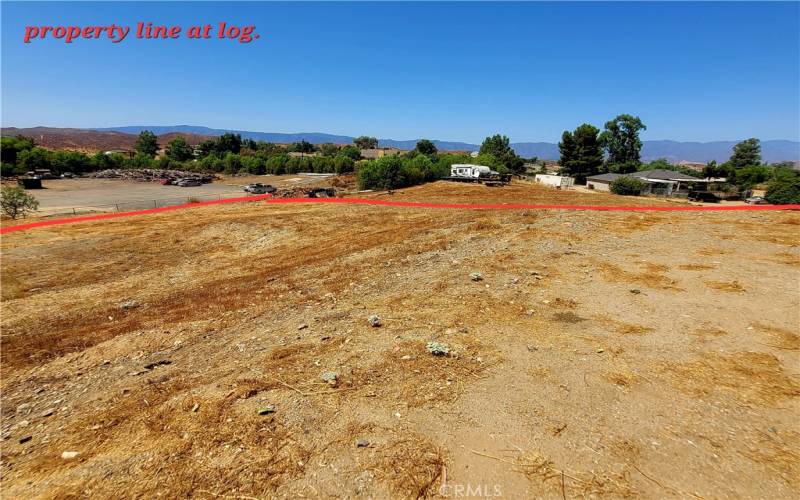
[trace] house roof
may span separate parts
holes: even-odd
[[[698,178],[690,176],[674,171],[662,169],[650,170],[640,171],[629,174],[629,176],[644,179],[662,180],[685,181],[698,181]]]
[[[603,174],[587,177],[587,181],[606,181],[610,182],[624,176],[622,174],[612,173]]]

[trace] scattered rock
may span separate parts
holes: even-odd
[[[477,282],[482,281],[483,279],[483,277],[481,273],[477,272],[474,272],[469,274],[469,276],[472,281]]]
[[[595,352],[600,353],[604,353],[604,349],[602,348],[597,348],[597,351]]]
[[[380,327],[382,324],[379,316],[377,315],[370,315],[368,319],[370,326],[375,327]]]
[[[321,379],[328,384],[332,386],[336,385],[338,381],[339,375],[337,372],[330,371],[326,371],[321,375]]]
[[[401,357],[401,360],[411,360],[412,358],[413,357],[409,355],[405,355]]]
[[[298,330],[303,330],[309,328],[309,325],[307,323],[303,323],[298,326]]]
[[[193,412],[197,412],[199,409],[199,404],[197,403],[192,407],[191,411]]]
[[[640,294],[642,293],[641,290],[637,289],[632,289],[631,288],[630,293],[635,294]]]
[[[275,410],[274,405],[268,405],[258,410],[258,414],[264,416],[262,415],[267,415],[275,412]]]
[[[164,359],[166,360],[161,360],[150,363],[143,367],[147,370],[151,370],[159,366],[172,364],[171,360]]]
[[[30,434],[19,439],[19,443],[22,444],[23,444],[30,441],[32,438],[32,436]]]
[[[78,456],[80,452],[74,451],[64,451],[61,455],[62,460],[63,459],[68,459],[66,460],[72,459]]]
[[[41,416],[44,418],[48,417],[53,415],[54,411],[53,409],[49,409],[44,412],[43,412]]]
[[[361,448],[368,447],[370,444],[371,443],[367,440],[365,439],[358,439],[356,442],[356,447]]]
[[[450,348],[445,344],[433,341],[427,343],[426,348],[428,352],[435,356],[446,356],[450,354]]]
[[[122,309],[127,309],[125,310],[133,309],[139,307],[139,303],[137,301],[133,300],[123,302],[118,306]]]

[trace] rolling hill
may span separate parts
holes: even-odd
[[[187,125],[163,126],[142,125],[92,129],[42,127],[26,128],[3,127],[2,136],[19,134],[29,136],[45,147],[56,149],[71,149],[89,152],[114,149],[132,149],[138,133],[144,130],[150,130],[159,136],[159,141],[162,145],[178,135],[185,137],[190,144],[196,144],[204,140],[228,132],[240,134],[244,138],[283,144],[305,140],[314,144],[330,143],[351,144],[354,138],[350,136],[312,132],[290,133],[278,133],[221,129]],[[642,157],[646,162],[662,157],[676,163],[681,160],[703,162],[714,160],[721,162],[729,159],[733,146],[739,141],[684,142],[665,140],[643,141]],[[767,140],[761,142],[763,160],[770,163],[784,161],[800,161],[800,142],[785,140]],[[518,142],[511,145],[520,156],[556,160],[559,156],[557,143],[541,142]],[[464,142],[432,140],[439,150],[477,151],[480,145]],[[379,139],[381,147],[395,147],[401,149],[413,149],[418,140]]]

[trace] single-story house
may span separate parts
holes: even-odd
[[[574,178],[566,176],[555,175],[545,174],[536,174],[534,178],[536,182],[540,183],[560,189],[568,189],[574,185]]]
[[[655,169],[623,174],[609,173],[587,177],[587,188],[604,191],[609,191],[611,182],[620,177],[626,176],[636,178],[645,183],[645,188],[642,194],[653,194],[670,196],[686,194],[691,190],[708,190],[709,184],[717,182],[725,182],[724,178],[719,179],[711,178],[702,179],[686,175],[676,171],[660,169]]]
[[[587,188],[589,189],[601,191],[610,191],[610,184],[619,177],[623,177],[623,174],[611,173],[606,173],[593,176],[587,177]]]

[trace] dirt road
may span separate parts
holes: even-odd
[[[595,213],[560,211],[457,211],[345,205],[271,205],[252,203],[13,233],[2,238],[2,462],[5,494],[17,497],[110,496],[115,494],[213,497],[448,496],[479,490],[509,497],[796,497],[800,492],[799,360],[800,340],[800,213]],[[565,192],[524,184],[501,189],[438,183],[383,195],[404,201],[558,203],[660,203],[653,201]],[[425,348],[431,340],[450,346],[451,356],[434,357]],[[378,314],[383,326],[370,327],[368,316]],[[325,371],[337,374],[335,384],[322,381]]]

